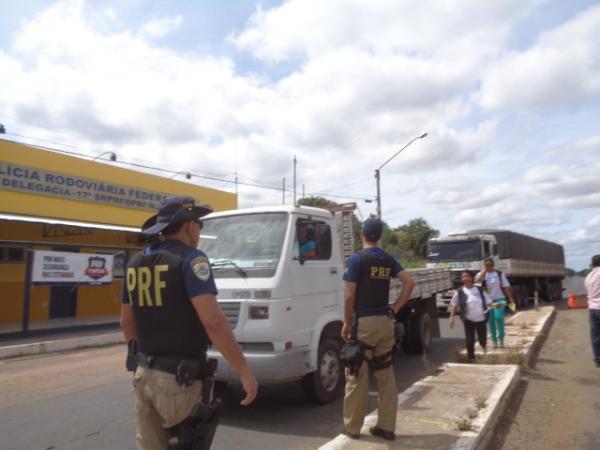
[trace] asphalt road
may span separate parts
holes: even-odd
[[[124,348],[120,347],[104,348],[0,361],[0,424],[1,448],[7,450],[56,450],[60,449],[117,450],[134,449],[134,423],[132,407],[131,378],[123,369]],[[243,394],[237,386],[230,386],[218,391],[225,404],[225,416],[213,444],[213,449],[315,449],[340,433],[342,401],[338,400],[328,405],[318,406],[307,403],[298,383],[281,385],[261,387],[259,396],[254,404],[246,409],[238,405]],[[403,390],[419,379],[427,375],[431,367],[455,360],[456,350],[462,343],[460,327],[449,331],[446,319],[441,319],[444,338],[436,339],[426,362],[422,356],[410,355],[399,352],[395,367],[399,390]],[[376,409],[376,396],[371,396],[370,410]]]

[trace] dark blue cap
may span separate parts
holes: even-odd
[[[383,223],[380,219],[374,218],[369,218],[363,223],[362,230],[366,238],[371,242],[375,242],[379,240],[383,231]]]
[[[158,209],[158,213],[147,220],[142,226],[142,233],[147,234],[157,234],[170,225],[186,221],[194,220],[213,212],[212,206],[206,205],[196,206],[194,198],[187,196],[173,196],[164,199]]]

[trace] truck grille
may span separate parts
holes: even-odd
[[[219,305],[221,309],[224,313],[226,317],[231,328],[234,329],[237,325],[239,317],[240,309],[240,302],[220,302]]]
[[[460,271],[452,271],[452,282],[456,284],[461,284],[462,282],[461,278],[462,274],[462,272]]]

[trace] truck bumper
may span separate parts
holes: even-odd
[[[256,378],[259,383],[276,383],[297,380],[301,378],[307,373],[305,358],[305,352],[300,349],[293,349],[283,352],[269,352],[243,353]],[[207,352],[207,358],[215,358],[218,362],[217,371],[214,378],[218,381],[239,381],[239,373],[233,369],[220,353],[220,352],[210,348]]]

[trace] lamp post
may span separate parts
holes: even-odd
[[[91,160],[94,161],[95,161],[105,155],[110,155],[109,158],[112,162],[116,161],[117,157],[115,153],[111,151],[107,151],[98,155]]]
[[[375,170],[375,174],[377,193],[376,199],[377,201],[377,206],[376,210],[377,218],[381,219],[382,216],[381,211],[381,204],[380,181],[380,170],[392,160],[405,149],[412,144],[415,140],[425,138],[428,133],[423,133],[423,134],[412,139],[408,143],[389,158],[381,165]]]

